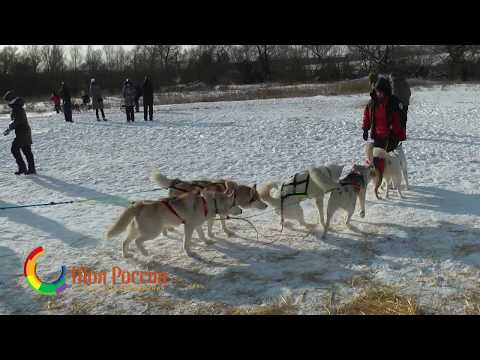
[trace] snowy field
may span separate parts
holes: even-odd
[[[392,286],[400,293],[416,298],[419,305],[431,313],[464,314],[470,309],[465,295],[480,291],[480,168],[479,85],[464,85],[450,87],[414,88],[409,114],[408,139],[404,146],[408,160],[411,188],[401,201],[394,192],[390,200],[375,200],[372,184],[367,193],[366,218],[360,219],[357,210],[351,223],[363,232],[345,230],[338,215],[326,240],[321,239],[321,225],[314,231],[286,229],[280,238],[279,219],[271,210],[246,210],[242,216],[259,215],[250,219],[259,231],[258,241],[255,232],[246,222],[233,221],[228,224],[237,234],[227,239],[216,222],[216,243],[208,246],[195,239],[193,250],[198,256],[190,259],[183,252],[180,232],[145,243],[149,256],[143,257],[133,244],[134,258],[122,259],[121,246],[124,236],[106,241],[102,236],[130,200],[153,199],[166,195],[164,191],[138,193],[158,187],[150,179],[151,170],[159,169],[168,176],[189,179],[226,177],[247,184],[286,179],[309,166],[331,163],[345,164],[344,175],[354,162],[364,163],[364,143],[360,126],[367,95],[339,96],[155,106],[154,122],[144,122],[142,112],[133,125],[125,123],[125,114],[113,108],[107,111],[108,122],[96,122],[94,112],[75,114],[72,125],[55,113],[30,114],[38,176],[14,176],[15,164],[10,152],[11,135],[0,139],[0,207],[70,200],[91,199],[95,201],[63,205],[0,210],[0,314],[221,314],[285,301],[290,303],[296,314],[325,314],[333,296],[338,304],[349,303],[367,286]],[[55,279],[61,266],[85,266],[95,271],[109,271],[114,265],[129,271],[149,271],[168,272],[168,284],[157,288],[107,287],[102,285],[74,286],[55,298],[35,294],[24,281],[23,264],[26,256],[38,245],[46,249],[36,271],[45,282]],[[304,201],[307,222],[318,223],[318,215],[311,201]],[[0,117],[0,129],[6,128],[9,121],[7,114]]]

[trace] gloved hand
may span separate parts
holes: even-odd
[[[3,133],[4,136],[7,136],[10,132],[11,130],[10,129],[6,129]]]
[[[363,137],[364,141],[367,141],[368,139],[368,129],[363,129]]]

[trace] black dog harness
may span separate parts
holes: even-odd
[[[289,182],[282,184],[281,189],[281,198],[280,196],[281,204],[281,223],[283,229],[284,217],[284,203],[285,199],[291,196],[307,196],[310,179],[310,175],[308,171],[302,173],[298,173],[293,176]]]

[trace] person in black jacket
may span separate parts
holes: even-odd
[[[63,104],[65,119],[66,122],[73,122],[72,117],[72,110],[71,97],[69,89],[67,85],[62,81],[60,90],[59,92],[61,97],[63,101]]]
[[[25,174],[36,174],[34,158],[31,148],[32,142],[31,129],[28,122],[25,110],[23,107],[24,101],[21,97],[17,97],[11,89],[4,96],[4,100],[7,101],[9,107],[12,109],[11,116],[12,121],[4,132],[4,136],[7,136],[14,129],[16,136],[12,143],[11,152],[17,163],[18,167],[18,171],[15,172],[16,175]],[[28,163],[28,170],[27,168],[21,154],[22,151]]]
[[[147,111],[149,116],[150,121],[153,121],[153,85],[149,76],[146,76],[144,81],[143,88],[143,96],[144,116],[144,120],[147,121]]]

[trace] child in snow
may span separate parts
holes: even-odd
[[[54,105],[54,109],[58,115],[59,112],[60,114],[61,109],[60,105],[61,99],[59,95],[55,92],[54,91],[51,97],[52,102],[53,101]]]
[[[4,99],[12,110],[11,113],[11,119],[12,121],[4,132],[4,136],[7,136],[14,129],[16,136],[12,143],[11,152],[17,163],[18,167],[18,171],[15,172],[16,175],[25,174],[36,174],[34,158],[31,148],[32,142],[31,129],[28,122],[25,110],[23,107],[24,101],[21,97],[17,97],[12,90],[5,92]],[[28,169],[22,157],[21,152],[24,154],[28,164]]]

